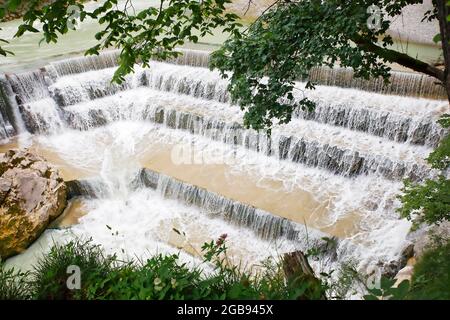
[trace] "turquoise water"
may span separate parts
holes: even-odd
[[[7,39],[11,42],[3,47],[14,52],[15,56],[0,57],[0,72],[16,72],[26,70],[34,69],[56,60],[82,54],[87,49],[98,43],[93,36],[105,26],[99,25],[97,21],[88,19],[78,26],[77,30],[69,32],[67,35],[61,36],[57,44],[48,44],[44,42],[40,43],[43,34],[28,33],[20,38],[13,37],[22,20],[17,20],[4,23],[0,23],[0,38]],[[411,43],[407,43],[396,41],[392,48],[428,62],[434,62],[438,61],[441,55],[441,50],[437,47]],[[220,30],[216,30],[213,35],[207,36],[200,39],[200,43],[194,44],[188,43],[183,47],[208,50],[216,48],[226,39],[227,35]],[[134,9],[138,11],[150,5],[159,6],[159,0],[133,0]],[[89,10],[93,10],[99,4],[95,3],[85,4]],[[126,1],[119,1],[118,8],[124,7]]]
[[[10,43],[3,46],[6,49],[14,52],[15,56],[0,57],[0,72],[15,72],[32,69],[45,65],[50,61],[54,61],[60,59],[83,54],[85,50],[95,45],[97,42],[94,37],[97,32],[101,30],[104,26],[99,25],[97,21],[89,19],[80,24],[77,29],[66,34],[60,37],[58,43],[54,43],[48,44],[44,42],[39,43],[42,38],[42,34],[38,33],[28,33],[20,38],[14,38],[14,34],[22,20],[15,20],[4,23],[0,23],[0,38],[8,39]],[[226,35],[217,29],[213,36],[208,36],[201,38],[198,44],[187,43],[184,47],[209,50],[215,48],[226,39]],[[159,1],[151,0],[134,0],[133,3],[136,11],[150,5],[158,5]],[[88,4],[88,7],[93,9],[97,4]],[[123,6],[125,1],[120,1],[118,4]]]

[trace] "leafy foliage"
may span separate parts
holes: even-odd
[[[265,13],[242,34],[235,34],[217,51],[213,53],[211,67],[219,69],[224,78],[230,78],[229,90],[233,101],[246,111],[244,124],[255,129],[270,129],[275,118],[278,123],[290,122],[293,111],[298,107],[311,109],[315,104],[300,93],[296,94],[294,84],[297,79],[307,79],[311,68],[324,65],[331,67],[338,63],[343,67],[352,67],[356,76],[366,79],[373,77],[383,77],[388,83],[390,69],[385,63],[393,60],[393,52],[385,49],[392,44],[392,38],[384,34],[391,24],[389,18],[399,14],[404,5],[422,2],[414,0],[352,1],[330,0],[295,1],[279,0],[270,10]],[[367,8],[373,5],[378,6],[385,14],[380,16],[379,29],[369,29],[367,21],[371,18]],[[308,80],[305,90],[314,88],[314,83]],[[380,40],[380,45],[373,46]]]
[[[407,180],[402,190],[404,194],[400,197],[403,205],[399,210],[401,215],[411,220],[417,213],[419,216],[415,221],[415,227],[424,222],[430,224],[439,223],[445,220],[450,220],[450,181],[443,176],[439,176],[437,180],[426,180],[424,184],[414,184]]]
[[[368,294],[364,296],[364,300],[403,300],[407,297],[410,287],[410,282],[407,280],[402,281],[398,286],[395,286],[396,280],[394,279],[390,279],[386,277],[381,277],[380,284],[380,288],[372,288],[368,290]]]
[[[329,274],[325,275],[325,278],[328,279],[327,287],[328,287],[327,293],[330,298],[336,300],[341,300],[345,299],[350,295],[354,295],[358,294],[358,289],[361,293],[366,289],[366,285],[367,279],[357,271],[357,263],[354,261],[348,261],[341,264],[338,269],[332,270]],[[333,276],[333,273],[337,273],[338,275],[335,279]]]
[[[450,240],[440,239],[436,239],[436,242],[431,249],[426,251],[414,267],[414,271],[411,288],[408,297],[409,299],[446,300],[450,300]]]
[[[439,146],[431,153],[427,159],[427,161],[431,164],[433,168],[438,169],[444,170],[450,166],[450,135],[447,135],[441,142]],[[450,115],[446,114],[447,115],[442,116],[438,123],[444,128],[450,128]]]
[[[100,248],[89,241],[74,241],[64,245],[55,245],[47,255],[43,257],[29,274],[0,271],[0,298],[5,299],[27,298],[42,299],[136,299],[146,300],[163,299],[189,300],[208,299],[318,299],[325,289],[320,282],[313,289],[308,282],[301,282],[295,286],[286,281],[280,265],[270,260],[264,262],[259,273],[252,274],[230,263],[224,236],[203,246],[204,262],[213,272],[205,273],[200,267],[192,269],[180,262],[178,255],[156,255],[145,261],[135,262],[126,262],[118,260],[116,256],[105,256]],[[67,266],[77,265],[81,271],[81,290],[68,290],[66,282],[68,277]]]
[[[382,77],[387,84],[391,70],[385,63],[394,61],[404,64],[408,57],[387,48],[393,41],[386,33],[393,17],[399,14],[405,5],[421,3],[421,0],[357,0],[353,1],[333,0],[322,1],[278,0],[245,31],[241,32],[238,16],[226,12],[225,6],[232,0],[162,0],[160,8],[150,7],[136,13],[131,0],[127,1],[124,8],[118,8],[118,0],[105,0],[96,10],[88,11],[80,0],[56,0],[44,5],[41,0],[32,0],[16,35],[20,37],[27,32],[37,32],[36,23],[43,24],[43,40],[49,43],[58,41],[59,35],[69,32],[68,24],[73,21],[73,7],[79,8],[80,20],[95,19],[105,27],[94,36],[99,43],[87,50],[86,54],[98,54],[100,50],[113,47],[120,48],[119,66],[112,81],[120,83],[126,74],[133,72],[134,64],[139,62],[146,66],[151,59],[170,59],[180,54],[173,50],[186,41],[197,42],[199,38],[219,28],[232,36],[222,48],[214,53],[211,66],[219,69],[224,77],[231,77],[230,90],[232,99],[245,110],[244,125],[257,129],[270,129],[274,121],[281,123],[289,122],[295,108],[313,109],[315,104],[305,96],[302,90],[297,93],[293,83],[298,79],[307,79],[310,69],[317,66],[332,66],[336,64],[354,69],[356,77],[367,79],[371,77]],[[8,0],[0,12],[0,18],[8,11],[14,11],[25,0]],[[422,72],[430,71],[433,67],[409,57],[408,66],[418,63]],[[435,10],[427,13],[424,19],[431,20],[437,18]],[[367,9],[375,5],[380,9],[374,19],[374,12]],[[307,80],[305,89],[313,89],[315,84]],[[377,28],[370,28],[367,21],[377,21]],[[10,53],[0,47],[0,54],[5,55]],[[440,79],[444,73],[434,68]]]
[[[35,26],[38,23],[42,23],[43,40],[48,43],[57,42],[59,36],[65,34],[70,30],[69,26],[74,25],[73,20],[74,6],[78,7],[78,12],[81,22],[89,18],[96,19],[104,28],[94,36],[99,43],[88,50],[86,54],[99,54],[100,50],[113,47],[120,48],[119,66],[112,81],[122,82],[125,75],[133,71],[134,64],[139,62],[146,66],[151,59],[160,59],[164,60],[178,55],[174,48],[188,41],[197,42],[199,38],[211,33],[214,28],[223,28],[223,32],[236,33],[240,25],[235,14],[225,12],[225,5],[232,0],[162,0],[159,9],[151,6],[139,12],[135,11],[131,1],[127,1],[124,8],[118,7],[118,0],[106,0],[96,9],[90,12],[79,0],[56,0],[44,5],[41,0],[32,0],[29,4],[29,9],[23,17],[24,22],[19,28],[15,36],[19,37],[28,32],[40,32]],[[8,0],[5,5],[0,11],[0,18],[8,11],[13,11],[25,0]],[[5,55],[11,53],[0,48],[0,54]]]
[[[22,300],[30,298],[27,285],[28,285],[27,281],[28,273],[24,273],[13,269],[6,269],[4,265],[0,261],[0,300]]]
[[[100,247],[92,245],[89,241],[85,242],[78,240],[68,243],[66,246],[54,245],[48,254],[43,259],[39,260],[33,271],[30,275],[30,291],[34,299],[50,299],[54,300],[71,299],[85,299],[89,297],[89,292],[88,284],[107,277],[113,270],[112,265],[117,259],[113,256],[105,256]],[[81,290],[69,290],[66,283],[68,275],[67,268],[72,265],[76,265],[82,270],[83,284]]]
[[[445,220],[450,220],[450,180],[446,177],[445,172],[450,166],[450,136],[447,132],[447,136],[442,140],[440,144],[430,155],[427,160],[433,168],[442,170],[442,174],[435,180],[429,179],[422,184],[414,184],[409,181],[405,181],[404,188],[402,189],[403,195],[399,196],[403,205],[399,210],[402,217],[415,220],[414,227],[418,227],[421,223],[426,223],[430,224],[439,223]],[[444,115],[439,122],[444,128],[450,128],[450,115]]]

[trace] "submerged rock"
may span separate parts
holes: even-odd
[[[57,170],[42,158],[27,151],[17,151],[12,150],[0,155],[0,258],[4,259],[24,251],[44,231],[48,224],[62,213],[66,205],[67,189]]]

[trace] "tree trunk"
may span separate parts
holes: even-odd
[[[446,89],[447,95],[450,103],[450,23],[446,20],[449,15],[449,8],[447,5],[447,0],[436,0],[436,3],[440,30],[443,53],[445,66],[443,83]]]
[[[393,50],[384,48],[377,45],[367,40],[361,36],[357,36],[352,39],[354,43],[363,50],[375,53],[385,60],[390,62],[394,62],[418,72],[423,73],[436,78],[442,82],[446,81],[445,80],[444,72],[442,70],[427,63],[414,58],[406,54]]]
[[[437,9],[437,15],[439,24],[445,67],[444,71],[432,65],[409,56],[409,55],[393,50],[381,47],[361,36],[356,36],[353,40],[357,46],[366,51],[374,52],[379,56],[387,61],[397,63],[418,72],[434,77],[439,80],[446,90],[449,102],[450,102],[450,24],[447,20],[447,16],[449,15],[449,7],[446,5],[448,0],[435,0],[434,3]]]
[[[283,255],[282,264],[284,273],[288,286],[292,289],[302,288],[304,286],[307,288],[296,298],[299,300],[326,300],[325,290],[324,289],[321,281],[317,279],[305,255],[300,251],[296,251],[291,253],[287,253]]]

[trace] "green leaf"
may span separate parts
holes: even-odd
[[[383,296],[383,294],[382,290],[375,288],[371,289],[368,291],[373,295],[377,297]]]
[[[7,3],[7,9],[12,12],[16,11],[16,10],[21,3],[21,0],[9,0]]]
[[[405,280],[401,282],[393,292],[393,298],[397,300],[403,300],[406,296],[410,288],[410,282],[407,280]]]
[[[383,276],[384,277],[381,277],[380,283],[381,289],[385,290],[389,289],[394,285],[396,281],[395,279],[391,279]]]
[[[433,42],[437,43],[441,41],[441,34],[439,33],[440,34],[436,34],[433,38]]]

